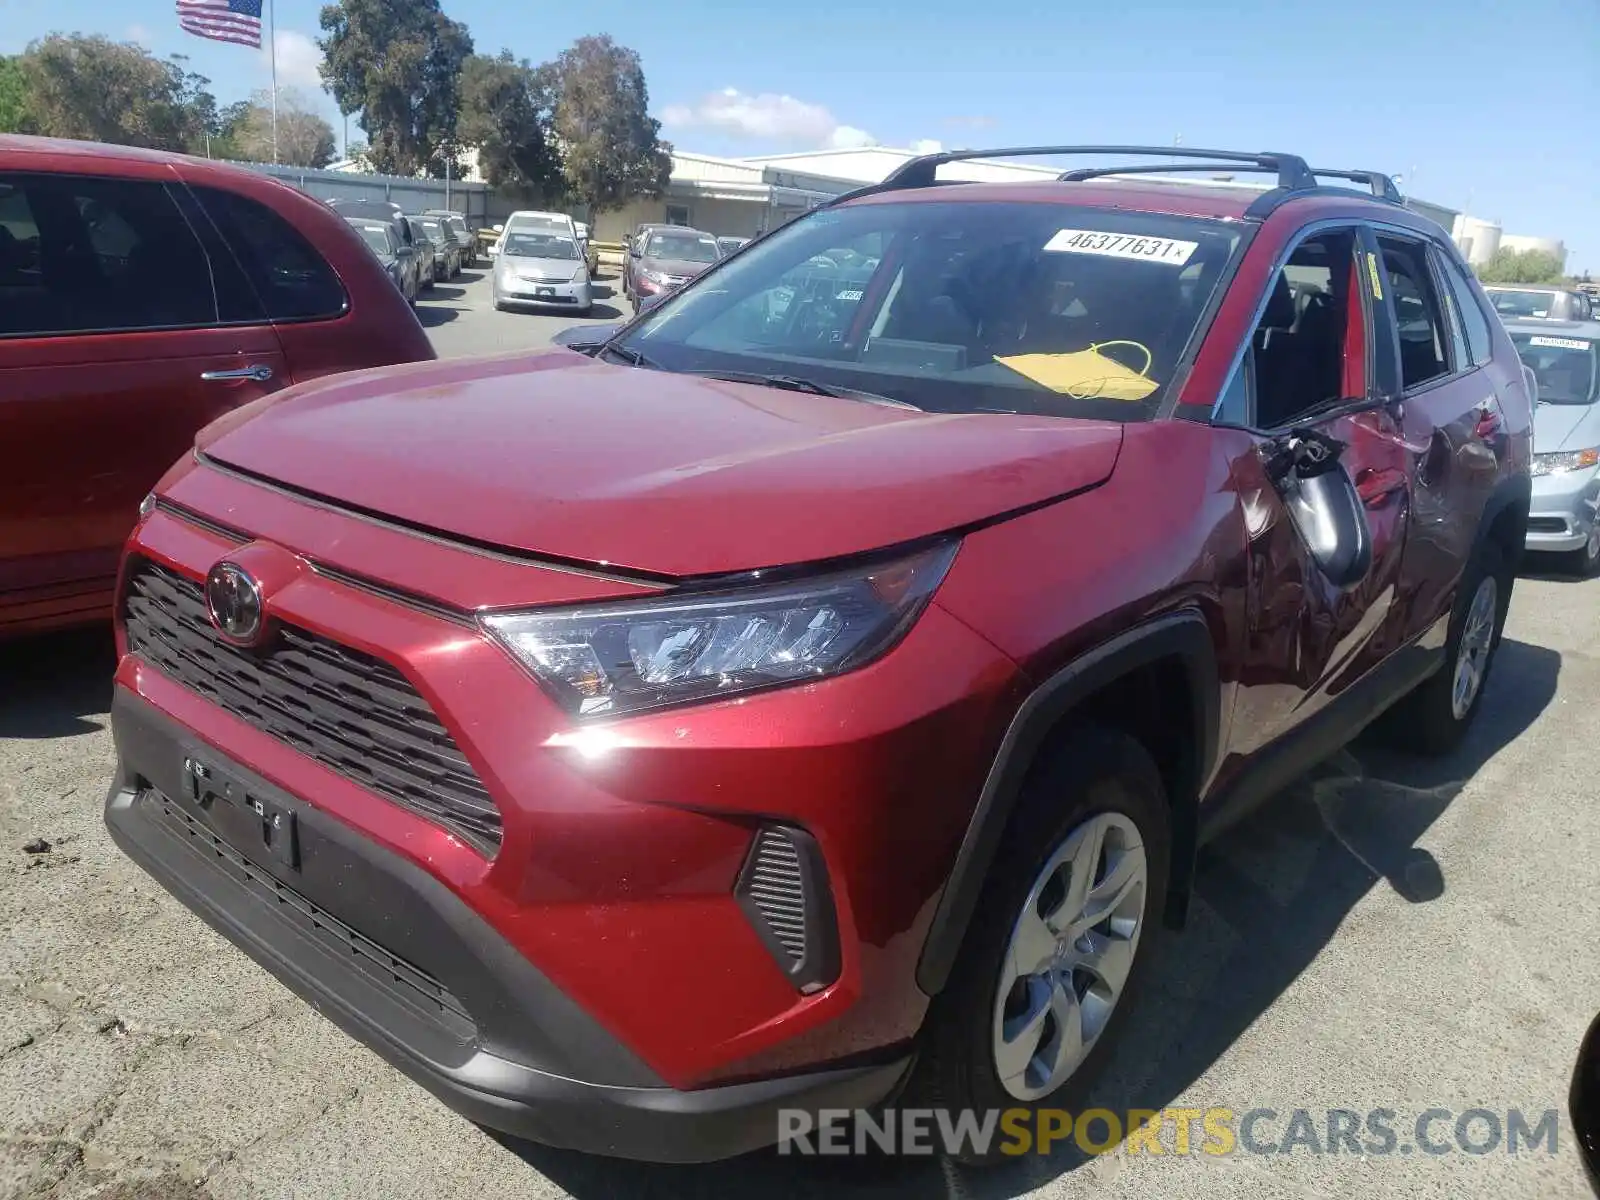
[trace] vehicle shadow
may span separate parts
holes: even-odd
[[[486,269],[478,268],[468,268],[464,267],[455,282],[459,285],[464,286],[469,285],[482,279],[487,273]]]
[[[460,310],[455,308],[435,307],[419,304],[414,310],[419,322],[425,329],[437,327],[456,320],[460,314]]]
[[[103,626],[41,635],[0,643],[0,738],[44,739],[69,736],[101,729],[105,722],[95,719],[109,711],[116,655],[109,619]]]
[[[419,299],[430,301],[456,301],[461,299],[466,295],[465,287],[441,282],[436,284],[432,289],[424,293]]]
[[[1207,1070],[1309,966],[1359,901],[1383,881],[1413,904],[1442,897],[1448,884],[1440,865],[1417,843],[1488,759],[1526,730],[1554,697],[1562,657],[1547,648],[1505,640],[1471,735],[1457,751],[1443,758],[1423,761],[1364,739],[1292,786],[1202,851],[1189,927],[1181,933],[1156,932],[1154,970],[1124,1029],[1114,1057],[1093,1096],[1093,1105],[1119,1111],[1166,1108]],[[501,1139],[529,1163],[580,1200],[609,1196],[768,1200],[828,1194],[834,1200],[873,1197],[947,1197],[951,1200],[1013,1200],[1093,1160],[1074,1147],[985,1170],[963,1169],[934,1158],[823,1158],[780,1155],[774,1150],[705,1166],[652,1166],[582,1155]]]
[[[1524,552],[1518,565],[1517,575],[1519,579],[1566,584],[1580,584],[1588,581],[1585,578],[1571,571],[1562,568],[1560,556],[1554,554],[1538,552]]]

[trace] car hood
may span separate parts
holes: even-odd
[[[714,264],[690,260],[675,260],[644,257],[640,262],[644,269],[653,270],[671,276],[694,278]]]
[[[560,349],[529,358],[525,354],[360,371],[287,388],[243,420],[224,418],[197,439],[205,458],[318,497],[463,539],[536,555],[671,576],[711,574],[835,558],[952,530],[1095,486],[1110,477],[1123,433],[1118,424],[999,414],[939,414],[603,363]]]
[[[570,279],[583,265],[579,259],[551,259],[503,254],[497,257],[497,269],[506,274],[518,274],[523,273],[548,278]]]
[[[1534,449],[1536,453],[1548,453],[1566,450],[1577,450],[1600,446],[1600,402],[1586,405],[1544,403],[1537,405],[1534,416]]]

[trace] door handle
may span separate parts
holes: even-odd
[[[251,380],[264,383],[273,379],[274,371],[270,365],[258,364],[235,369],[206,371],[201,374],[201,379],[205,381],[226,381]]]

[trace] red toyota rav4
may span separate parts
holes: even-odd
[[[958,1108],[1068,1103],[1093,1080],[1148,957],[1151,923],[1182,923],[1199,843],[1392,708],[1414,747],[1447,749],[1478,710],[1506,611],[1529,504],[1530,402],[1515,350],[1443,230],[1406,209],[1386,176],[1312,170],[1297,156],[1160,150],[1143,154],[1278,176],[1270,190],[1198,185],[1100,165],[1034,184],[941,183],[938,168],[969,153],[928,156],[767,236],[585,354],[414,365],[302,385],[214,423],[150,497],[121,571],[114,727],[120,765],[105,814],[116,841],[173,893],[341,1025],[474,1120],[545,1143],[651,1159],[713,1159],[777,1140],[779,1108],[862,1108],[905,1093]],[[1130,147],[1006,151],[1126,159]]]
[[[323,205],[291,186],[248,170],[175,154],[94,143],[0,135],[0,637],[107,619],[111,612],[119,553],[136,519],[140,499],[209,420],[287,385],[334,372],[434,358],[425,332],[361,238]]]

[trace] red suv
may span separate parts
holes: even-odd
[[[119,551],[137,517],[139,500],[209,420],[295,382],[343,370],[433,358],[426,335],[360,237],[323,205],[273,178],[203,160],[100,144],[0,135],[0,507],[0,636],[105,619],[111,610]]]
[[[1515,350],[1443,230],[1406,209],[1386,176],[1313,171],[1296,156],[1187,152],[1206,167],[1275,173],[1270,190],[1199,185],[1098,166],[1039,183],[941,183],[939,154],[802,217],[719,265],[586,356],[568,350],[325,379],[210,427],[160,484],[129,544],[119,586],[120,663],[112,717],[120,765],[105,816],[118,844],[192,908],[345,1028],[476,1121],[537,1140],[627,1157],[713,1159],[775,1141],[778,1108],[864,1108],[894,1095],[985,1109],[1065,1102],[1091,1083],[1148,957],[1152,922],[1182,923],[1199,843],[1392,709],[1412,746],[1441,751],[1460,738],[1480,705],[1511,592],[1529,502],[1530,402]]]

